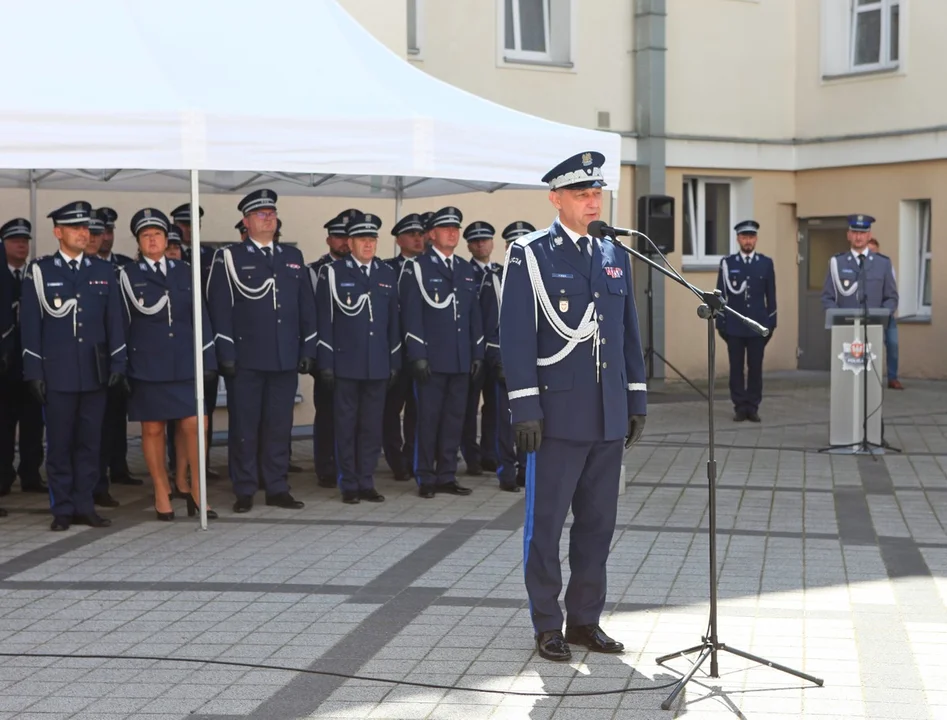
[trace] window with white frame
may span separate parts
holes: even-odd
[[[901,201],[900,213],[900,232],[898,253],[899,265],[897,280],[899,295],[898,317],[929,317],[931,312],[932,294],[931,260],[932,258],[931,203],[929,199]]]
[[[571,64],[571,54],[572,0],[499,0],[500,4],[503,51],[503,59],[507,62],[533,62],[543,64]]]
[[[685,260],[694,263],[717,263],[724,256],[733,252],[735,238],[732,229],[736,212],[732,182],[725,178],[684,178],[682,201],[683,215],[683,230],[682,253]]]
[[[421,52],[421,21],[423,10],[423,0],[407,0],[407,51],[409,55],[419,56]]]
[[[824,76],[834,76],[873,71],[898,69],[901,59],[900,44],[902,0],[821,0],[821,41],[822,71]]]

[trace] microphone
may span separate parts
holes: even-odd
[[[640,233],[634,230],[608,226],[604,221],[596,220],[588,224],[588,233],[592,236],[598,238],[605,238],[611,236],[632,236]]]

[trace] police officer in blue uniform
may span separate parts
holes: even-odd
[[[490,372],[482,372],[476,379],[472,379],[469,387],[461,449],[467,468],[467,475],[481,476],[484,470],[494,473],[497,469],[496,444],[496,412],[494,378]],[[471,256],[471,263],[478,288],[482,286],[486,275],[499,269],[501,265],[490,261],[496,228],[484,221],[475,221],[466,226],[463,233]],[[479,439],[477,425],[478,415],[481,415]]]
[[[181,232],[179,227],[173,224],[169,227],[165,255],[167,259],[178,261],[184,261],[183,252],[183,244]]]
[[[606,563],[615,525],[623,448],[636,443],[643,431],[646,409],[645,372],[628,254],[610,243],[589,238],[587,225],[601,215],[604,155],[588,151],[567,159],[542,178],[550,187],[549,198],[560,214],[551,227],[519,238],[510,245],[505,266],[500,333],[501,354],[517,445],[528,454],[524,538],[524,571],[537,649],[541,657],[562,662],[571,658],[570,644],[582,645],[594,652],[622,652],[623,645],[606,635],[598,625],[606,596]],[[566,632],[562,633],[563,616],[558,600],[562,585],[559,552],[561,531],[570,507],[573,513],[569,557],[572,574],[565,594]]]
[[[141,423],[143,452],[154,486],[156,515],[159,520],[173,520],[174,514],[170,504],[172,495],[164,459],[167,420],[178,421],[179,452],[190,462],[192,480],[197,478],[198,427],[195,408],[193,298],[190,266],[185,262],[166,259],[165,253],[170,222],[163,212],[154,208],[146,208],[135,213],[129,225],[138,242],[141,256],[140,262],[128,264],[119,271],[119,284],[122,291],[125,311],[129,377],[133,391],[129,401],[129,418]],[[216,363],[212,330],[205,306],[202,302],[204,371],[206,380],[215,378]],[[194,483],[183,496],[188,500],[188,516],[198,514],[200,500],[198,485]],[[186,486],[187,472],[180,472],[177,480]],[[216,518],[216,513],[208,509],[208,518]]]
[[[468,495],[472,491],[456,481],[457,455],[461,439],[469,381],[483,372],[484,340],[476,280],[470,263],[453,253],[459,241],[462,214],[456,207],[445,207],[435,213],[431,220],[433,242],[431,248],[421,255],[404,263],[399,282],[399,290],[402,306],[402,326],[407,359],[411,367],[418,410],[418,420],[414,469],[421,498],[431,498],[438,492]]]
[[[43,436],[44,428],[42,408],[30,394],[23,380],[21,331],[18,320],[19,306],[29,253],[32,229],[31,223],[26,218],[14,218],[0,227],[0,247],[5,254],[6,260],[0,254],[0,298],[9,292],[8,298],[0,301],[0,364],[0,458],[0,496],[8,494],[18,475],[23,492],[46,493],[48,489],[40,474],[44,456]],[[14,459],[19,429],[19,465],[14,469]]]
[[[338,469],[335,455],[334,418],[334,403],[331,390],[318,381],[314,383],[313,396],[315,411],[313,426],[313,454],[318,486],[326,488],[336,488]],[[350,218],[361,211],[353,208],[340,213],[323,225],[327,232],[326,241],[329,251],[309,265],[313,291],[315,295],[318,273],[323,266],[350,255],[349,240],[345,233]]]
[[[755,250],[759,226],[755,220],[745,220],[734,226],[740,251],[722,259],[718,271],[717,288],[733,309],[766,327],[772,332],[764,339],[733,316],[724,313],[717,316],[715,326],[728,347],[730,370],[729,388],[734,410],[734,421],[761,422],[758,412],[762,398],[764,349],[777,325],[777,309],[775,271],[772,259]]]
[[[92,494],[98,477],[101,431],[106,405],[106,388],[119,388],[127,394],[126,361],[122,304],[114,270],[109,263],[83,253],[89,239],[88,226],[92,211],[89,202],[73,202],[49,214],[60,246],[57,253],[39,259],[30,264],[24,283],[21,310],[24,376],[34,397],[46,407],[47,437],[47,474],[53,518],[52,531],[67,530],[72,523],[104,528],[111,522],[95,513]]]
[[[338,482],[344,504],[357,504],[362,500],[379,503],[385,499],[374,487],[374,475],[382,445],[382,418],[387,388],[396,382],[401,363],[401,348],[397,276],[390,266],[376,258],[377,241],[381,220],[373,214],[355,214],[350,217],[346,232],[351,246],[351,255],[321,267],[317,288],[318,326],[320,330],[318,362],[321,382],[333,391]]]
[[[893,315],[897,309],[899,296],[892,263],[887,256],[871,252],[868,246],[871,235],[871,227],[876,218],[863,214],[848,216],[849,227],[847,235],[851,250],[834,255],[830,260],[821,298],[823,309],[842,308],[857,309],[862,307],[862,299],[866,300],[868,309],[887,308]]]
[[[242,219],[236,223],[234,227],[238,232],[240,236],[240,242],[246,241],[247,237],[247,229],[245,224]]]
[[[112,252],[114,241],[114,230],[118,215],[114,209],[107,207],[95,209],[94,215],[102,224],[103,229],[102,236],[98,251],[99,257],[115,266],[120,267],[131,262],[134,262],[133,258],[123,254]]]
[[[392,386],[388,390],[385,402],[383,432],[383,450],[386,461],[396,481],[407,481],[413,478],[413,461],[417,414],[410,373],[400,372]],[[399,220],[391,231],[400,250],[399,255],[385,261],[395,272],[396,278],[400,276],[405,261],[419,256],[425,249],[424,243],[425,227],[419,214],[411,213]],[[400,364],[404,365],[404,349],[402,344]]]
[[[208,286],[210,316],[215,332],[219,372],[231,376],[233,393],[228,440],[231,462],[230,472],[236,498],[234,512],[250,512],[261,479],[265,487],[266,504],[295,510],[304,506],[290,494],[287,479],[297,373],[316,374],[316,307],[301,252],[295,247],[272,243],[277,223],[276,192],[262,188],[247,195],[237,204],[249,231],[247,241],[217,251]]]

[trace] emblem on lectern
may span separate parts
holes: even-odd
[[[837,356],[842,362],[842,369],[851,371],[857,376],[866,366],[866,352],[867,354],[867,369],[872,370],[872,362],[878,358],[872,351],[871,343],[865,344],[860,340],[856,340],[850,343],[846,342],[842,342],[842,352]]]

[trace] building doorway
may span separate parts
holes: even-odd
[[[821,302],[821,295],[831,256],[849,249],[847,237],[848,222],[845,217],[799,219],[799,226],[799,336],[798,369],[830,371],[830,331],[825,329],[825,314]]]

